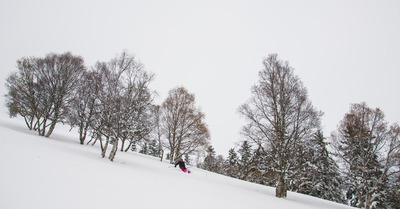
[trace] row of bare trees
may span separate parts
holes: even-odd
[[[156,154],[162,158],[164,150],[169,150],[171,162],[185,154],[194,154],[201,151],[207,147],[210,138],[207,126],[204,121],[205,115],[195,106],[195,97],[181,86],[170,91],[168,97],[161,106],[155,105],[153,101],[155,94],[149,87],[155,76],[145,71],[143,65],[136,60],[134,56],[125,51],[107,62],[98,62],[90,68],[85,67],[83,59],[70,53],[58,54],[49,54],[44,58],[23,58],[17,61],[18,71],[8,77],[7,82],[8,93],[6,97],[10,116],[14,117],[18,115],[23,117],[29,129],[38,131],[39,135],[49,137],[58,122],[65,123],[78,130],[80,143],[84,144],[89,135],[91,142],[100,144],[102,158],[109,152],[108,158],[113,161],[118,150],[127,151],[138,145],[142,147],[152,141],[157,147]]]
[[[83,144],[87,135],[87,131],[90,130],[91,135],[95,140],[100,142],[102,156],[105,157],[108,145],[112,143],[112,148],[108,158],[113,161],[121,141],[121,150],[124,150],[125,141],[129,142],[128,147],[136,140],[140,140],[150,132],[151,124],[150,117],[151,105],[154,95],[149,88],[149,85],[155,76],[145,71],[142,64],[136,61],[133,55],[123,52],[122,54],[113,59],[108,62],[99,62],[89,71],[85,75],[81,82],[72,105],[75,111],[70,116],[69,121],[71,126],[77,126],[79,131],[81,144]]]

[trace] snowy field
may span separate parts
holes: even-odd
[[[159,159],[131,152],[126,153],[118,152],[114,163],[100,157],[100,150],[97,146],[83,145],[78,144],[77,134],[69,132],[59,124],[50,139],[37,136],[36,132],[28,131],[22,119],[10,119],[2,113],[0,119],[0,161],[1,165],[0,180],[0,209],[87,209],[162,208],[179,208],[202,209],[224,208],[253,209],[263,208],[294,209],[343,209],[351,207],[300,194],[289,192],[287,198],[281,199],[274,197],[275,188],[268,187],[238,180],[195,168],[191,168],[192,174],[184,173],[165,162],[160,162]]]

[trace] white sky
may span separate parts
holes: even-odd
[[[9,73],[16,70],[16,60],[25,56],[44,56],[48,53],[69,51],[84,58],[89,67],[97,61],[107,61],[125,49],[135,54],[148,70],[157,75],[151,87],[159,93],[158,104],[164,100],[169,90],[177,86],[183,86],[196,96],[197,104],[206,115],[206,121],[211,132],[212,143],[218,154],[226,155],[240,138],[239,131],[246,122],[235,112],[250,96],[250,89],[257,81],[259,72],[262,68],[262,60],[271,53],[278,53],[280,59],[288,61],[309,91],[309,96],[314,106],[325,113],[322,122],[326,136],[330,135],[349,108],[350,104],[365,101],[371,108],[379,107],[385,112],[387,121],[393,123],[400,120],[399,80],[400,76],[400,1],[342,0],[325,1],[321,0],[285,0],[267,1],[245,0],[241,1],[227,0],[223,1],[211,0],[194,1],[184,0],[148,0],[138,1],[130,0],[94,1],[74,0],[62,1],[0,0],[0,94],[6,94],[4,82]]]

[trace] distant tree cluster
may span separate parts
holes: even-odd
[[[155,92],[148,87],[154,78],[154,74],[148,73],[140,62],[136,60],[134,56],[125,51],[108,62],[97,62],[94,66],[87,68],[82,57],[75,56],[70,53],[58,54],[51,53],[42,58],[31,57],[18,60],[17,65],[18,71],[8,77],[6,83],[8,90],[6,97],[10,116],[15,117],[19,115],[24,118],[28,128],[36,131],[42,136],[49,137],[58,123],[62,122],[78,130],[80,144],[85,144],[88,135],[90,139],[88,143],[100,143],[101,154],[103,158],[108,154],[108,158],[113,161],[118,150],[124,151],[140,149],[141,153],[148,154],[163,158],[165,149],[170,151],[171,162],[185,155],[192,155],[205,150],[208,145],[210,138],[207,126],[204,122],[205,115],[196,107],[194,95],[189,93],[182,87],[171,90],[165,102],[160,106],[153,103]]]
[[[368,108],[365,103],[352,105],[349,112],[340,123],[337,131],[333,133],[328,142],[321,130],[320,120],[322,113],[314,108],[308,98],[307,91],[288,63],[278,60],[276,54],[272,54],[264,60],[264,68],[259,74],[259,81],[252,89],[252,96],[246,103],[239,107],[238,111],[247,121],[247,125],[243,126],[242,134],[245,138],[236,151],[233,147],[229,152],[227,159],[217,156],[213,148],[209,146],[202,168],[236,178],[276,187],[276,197],[286,197],[288,190],[298,192],[349,205],[362,208],[398,208],[400,204],[400,128],[398,124],[394,124],[389,127],[381,110]]]

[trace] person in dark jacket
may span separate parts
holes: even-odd
[[[184,159],[180,159],[180,161],[179,161],[175,164],[175,168],[178,164],[180,168],[183,172],[187,172],[188,171],[190,174],[190,171],[187,170],[185,164],[183,160]]]

